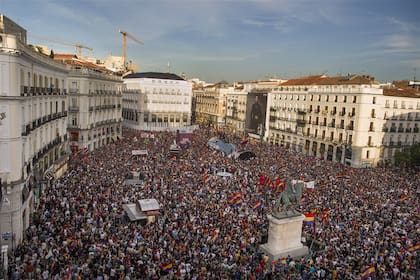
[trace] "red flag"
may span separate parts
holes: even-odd
[[[259,185],[265,185],[266,179],[265,175],[264,174],[260,174],[259,179]]]

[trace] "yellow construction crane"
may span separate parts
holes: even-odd
[[[127,37],[138,43],[142,45],[144,45],[144,43],[127,32],[120,29],[119,32],[120,33],[123,35],[123,42],[122,40],[123,47],[122,45],[123,49],[122,51],[123,63],[123,64],[125,68],[126,59],[126,55],[127,41]]]
[[[77,43],[74,43],[67,41],[59,39],[54,39],[41,36],[37,35],[29,34],[29,36],[40,40],[52,42],[76,47],[77,52],[77,56],[80,57],[81,55],[81,49],[83,48],[93,51],[93,48],[88,47]]]

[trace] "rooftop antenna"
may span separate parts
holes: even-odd
[[[168,60],[168,65],[167,63],[168,69],[168,73],[170,73],[170,62]]]

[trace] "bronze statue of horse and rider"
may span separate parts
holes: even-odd
[[[301,199],[304,186],[304,181],[291,180],[286,183],[285,191],[281,192],[274,206],[273,212],[273,216],[279,219],[302,215],[296,209]]]

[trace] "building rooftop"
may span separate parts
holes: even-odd
[[[420,91],[416,89],[410,88],[383,88],[383,95],[386,96],[405,97],[416,98],[420,98]]]
[[[366,75],[351,75],[343,76],[329,77],[325,75],[314,75],[312,76],[303,77],[299,78],[291,79],[281,84],[281,86],[298,86],[321,85],[334,85],[367,84],[377,84],[373,77]]]
[[[106,73],[111,73],[114,72],[110,70],[103,66],[87,61],[79,59],[78,59],[76,55],[72,54],[54,54],[54,60],[63,62],[65,64],[78,67],[76,66],[87,68],[98,71]]]
[[[124,79],[137,78],[147,78],[158,79],[177,80],[185,80],[179,76],[175,74],[170,73],[152,72],[143,72],[141,73],[133,73],[128,75],[124,77]]]

